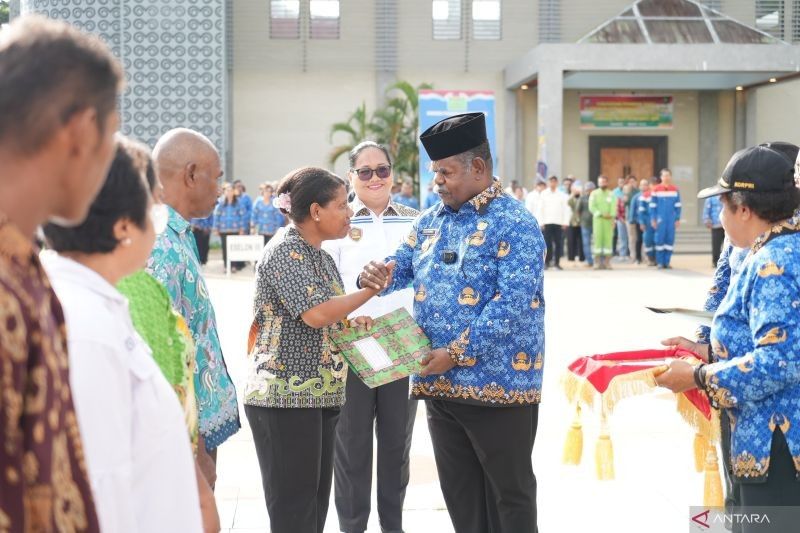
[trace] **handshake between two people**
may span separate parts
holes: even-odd
[[[392,281],[392,277],[396,262],[393,260],[386,263],[379,261],[372,261],[365,266],[359,275],[358,284],[361,288],[373,289],[379,293],[388,288]],[[454,367],[456,363],[446,348],[436,348],[427,353],[420,362],[422,368],[420,375],[425,376],[445,373]]]

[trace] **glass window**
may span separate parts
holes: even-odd
[[[783,39],[784,35],[784,0],[756,0],[755,5],[755,28],[769,34],[779,39]]]
[[[646,39],[641,30],[637,21],[621,19],[612,21],[588,37],[585,42],[602,43],[647,43]]]
[[[300,36],[300,26],[299,22],[300,4],[299,0],[270,0],[270,38],[277,39],[298,39]]]
[[[436,40],[456,40],[461,39],[462,15],[461,0],[433,0],[432,5],[433,29],[433,38]]]
[[[674,19],[676,20],[645,20],[645,24],[648,32],[653,43],[677,43],[681,44],[690,43],[712,43],[713,39],[704,21],[688,20]]]
[[[792,7],[792,42],[796,44],[800,43],[800,0],[794,0]]]
[[[477,40],[497,40],[501,38],[501,5],[500,0],[474,0],[472,3],[472,16],[473,38]]]
[[[338,39],[340,32],[340,4],[339,0],[310,0],[310,37],[313,39]]]
[[[698,17],[702,16],[699,7],[684,0],[641,0],[638,5],[639,12],[642,17]]]

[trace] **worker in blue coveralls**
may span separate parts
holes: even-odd
[[[359,276],[360,286],[386,287],[386,293],[412,285],[415,292],[414,312],[416,320],[430,340],[432,350],[422,361],[422,372],[412,377],[411,397],[426,400],[428,421],[442,492],[455,530],[459,533],[512,532],[537,532],[536,483],[531,461],[541,395],[544,349],[544,299],[543,295],[544,239],[537,223],[521,202],[504,192],[501,183],[492,178],[492,162],[483,113],[469,113],[444,119],[424,132],[419,139],[430,157],[441,203],[420,215],[405,241],[386,262],[370,262]]]
[[[655,231],[651,224],[650,215],[650,205],[652,192],[650,180],[643,178],[640,182],[640,192],[636,197],[636,220],[639,226],[639,234],[643,244],[645,254],[647,258],[648,266],[656,266],[655,258],[654,237]]]
[[[697,387],[708,395],[713,407],[725,410],[731,420],[730,465],[740,504],[743,508],[800,506],[799,465],[795,458],[800,456],[800,434],[794,422],[800,418],[800,373],[797,360],[800,341],[800,320],[794,311],[800,274],[800,191],[796,188],[792,162],[785,153],[762,145],[736,152],[716,186],[700,191],[699,198],[722,194],[722,222],[733,246],[749,249],[747,258],[730,281],[730,285],[715,314],[711,329],[711,343],[700,352],[709,363],[694,367],[683,361],[671,363],[670,370],[657,378],[659,384],[677,392]],[[758,523],[739,523],[742,533],[766,531],[789,531],[796,528],[796,517],[770,513],[769,529]]]
[[[679,225],[681,212],[681,202],[679,190],[672,182],[672,172],[666,168],[660,171],[661,183],[653,187],[650,203],[650,223],[655,232],[654,237],[656,262],[659,269],[669,269],[675,240],[675,232]]]

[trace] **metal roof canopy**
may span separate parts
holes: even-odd
[[[800,47],[781,44],[770,45],[714,44],[541,44],[505,68],[504,75],[506,89],[516,89],[537,79],[543,69],[561,71],[564,75],[564,88],[581,89],[652,89],[719,90],[732,89],[740,85],[749,85],[800,72]]]
[[[748,26],[693,0],[637,0],[623,11],[594,29],[577,43],[541,44],[505,68],[505,84],[508,89],[516,89],[537,79],[542,69],[564,73],[563,88],[568,89],[623,89],[722,90],[761,83],[800,71],[800,46],[792,46],[757,29]]]

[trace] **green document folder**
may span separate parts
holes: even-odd
[[[401,308],[375,319],[371,330],[367,331],[353,327],[331,333],[331,339],[348,363],[351,369],[368,387],[372,388],[404,378],[421,370],[419,362],[430,350],[430,341],[405,308]]]

